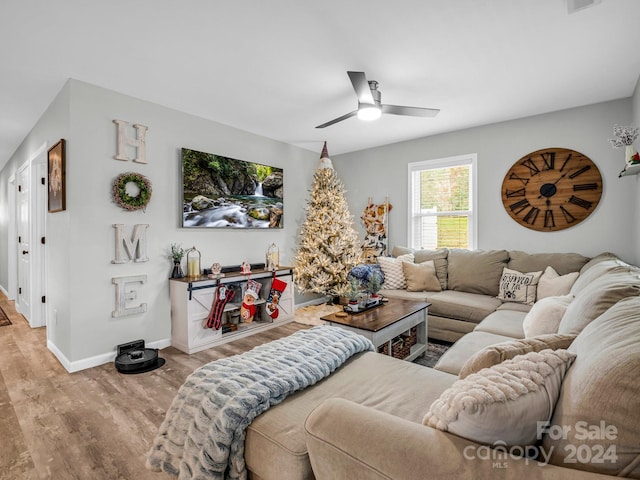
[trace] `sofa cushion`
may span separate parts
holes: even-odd
[[[499,283],[500,279],[509,259],[508,252],[504,250],[494,250],[488,251],[478,250],[450,249],[448,257],[448,288],[452,290],[495,296],[499,294]]]
[[[578,463],[572,463],[570,467],[616,476],[640,478],[640,381],[640,297],[634,297],[621,300],[586,327],[569,348],[578,357],[565,378],[551,424],[565,429],[566,435],[545,435],[542,442],[546,452],[552,451],[551,464],[567,466],[567,455],[578,446],[593,454]],[[596,455],[597,451],[614,453],[618,457],[614,463],[601,455]],[[585,437],[585,428],[591,427],[597,435]]]
[[[488,315],[495,311],[501,303],[500,300],[490,296],[451,290],[445,290],[445,291],[429,293],[428,300],[431,304],[429,308],[429,314],[463,320],[475,323],[479,323]]]
[[[552,266],[547,266],[538,283],[537,294],[537,300],[543,299],[549,297],[567,295],[575,282],[579,275],[579,272],[571,272],[560,276]]]
[[[522,324],[527,313],[514,310],[507,310],[501,309],[487,316],[480,324],[475,327],[474,331],[482,331],[510,337],[513,338],[524,338],[524,332]]]
[[[523,272],[544,271],[547,266],[551,266],[561,275],[572,272],[578,272],[589,260],[589,258],[575,253],[536,253],[532,254],[517,250],[509,251],[509,259],[508,268]]]
[[[538,282],[542,274],[542,271],[524,273],[504,267],[499,286],[499,293],[497,298],[505,302],[523,303],[528,305],[532,305],[535,302]]]
[[[434,263],[432,260],[420,263],[402,262],[403,270],[407,285],[407,291],[411,292],[422,291],[441,291],[442,289],[436,274]]]
[[[640,275],[632,268],[618,266],[595,279],[578,292],[576,296],[567,309],[558,328],[559,333],[579,334],[588,324],[623,298],[640,295]],[[592,271],[598,270],[599,265],[605,264],[606,261],[591,268],[586,274]]]
[[[384,281],[383,288],[388,289],[402,289],[406,288],[406,281],[403,270],[402,262],[413,262],[414,260],[413,254],[406,254],[397,258],[389,257],[378,257],[377,260],[384,274]]]
[[[613,273],[617,271],[623,272],[628,270],[628,266],[621,261],[615,258],[610,258],[608,259],[604,259],[594,264],[589,268],[581,272],[580,275],[573,284],[569,293],[576,295],[588,285],[595,280],[609,273]]]
[[[464,378],[471,374],[513,358],[531,352],[536,352],[548,349],[567,349],[576,337],[575,335],[548,334],[530,338],[517,340],[511,339],[495,344],[487,344],[487,346],[470,357],[459,370],[459,377]],[[472,332],[473,335],[481,334],[488,335],[493,335],[483,332]]]
[[[548,350],[521,355],[457,381],[434,402],[423,420],[424,424],[483,444],[494,445],[499,441],[501,445],[512,446],[525,446],[537,444],[539,422],[546,422],[550,419],[562,385],[562,380],[576,355],[566,350]]]
[[[487,347],[506,342],[511,341],[512,338],[491,333],[473,331],[465,335],[454,343],[440,358],[434,367],[435,369],[455,375],[459,375],[462,369],[469,360],[473,356]]]
[[[367,352],[353,357],[331,375],[315,385],[288,397],[282,402],[257,417],[248,427],[245,443],[245,459],[248,469],[260,477],[287,480],[311,479],[313,476],[305,442],[304,423],[310,412],[326,399],[338,396],[420,424],[427,406],[456,380],[454,376],[415,364],[372,352]]]
[[[535,303],[523,321],[523,329],[525,337],[533,337],[537,335],[557,333],[558,327],[567,308],[573,299],[573,295],[565,295],[563,296],[547,297]]]
[[[422,263],[426,261],[433,260],[436,271],[436,274],[443,290],[447,288],[448,253],[448,249],[444,248],[432,250],[428,249],[412,249],[407,247],[395,246],[392,250],[392,256],[397,257],[403,254],[412,253],[414,254],[414,263]]]
[[[403,300],[420,301],[427,301],[427,292],[409,292],[405,289],[381,289],[378,293],[384,297],[385,297]]]
[[[532,306],[530,305],[512,302],[503,302],[497,309],[498,311],[502,310],[513,311],[517,311],[527,313],[531,310]]]
[[[581,275],[593,266],[603,261],[610,260],[618,260],[618,256],[613,253],[609,252],[603,252],[590,259],[580,270]]]

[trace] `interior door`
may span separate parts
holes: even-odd
[[[17,172],[17,195],[16,202],[18,245],[18,292],[17,297],[16,308],[30,323],[31,315],[31,267],[30,244],[31,233],[30,228],[30,167],[29,163],[25,163]]]

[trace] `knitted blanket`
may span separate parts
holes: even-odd
[[[273,405],[280,403],[289,395],[316,383],[330,374],[356,353],[373,350],[371,342],[362,336],[336,327],[317,326],[307,330],[301,330],[289,336],[257,347],[246,353],[212,362],[194,371],[180,388],[170,407],[155,439],[147,460],[147,468],[156,471],[163,471],[183,479],[246,479],[247,475],[244,459],[244,444],[247,426],[259,415]]]

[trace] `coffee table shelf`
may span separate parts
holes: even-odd
[[[424,354],[427,347],[427,312],[429,303],[394,299],[390,299],[384,304],[377,308],[360,313],[350,314],[346,317],[338,316],[335,313],[321,317],[327,324],[355,332],[371,340],[376,349],[388,343],[388,354],[392,356],[392,349],[391,342],[397,337],[410,331],[412,327],[417,327],[417,343],[411,347],[410,354],[403,359],[410,361]]]

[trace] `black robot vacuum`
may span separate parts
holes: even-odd
[[[145,340],[137,340],[123,344],[117,346],[117,355],[115,361],[115,366],[118,372],[125,374],[132,374],[148,372],[160,367],[166,362],[158,356],[158,349],[145,348]]]

